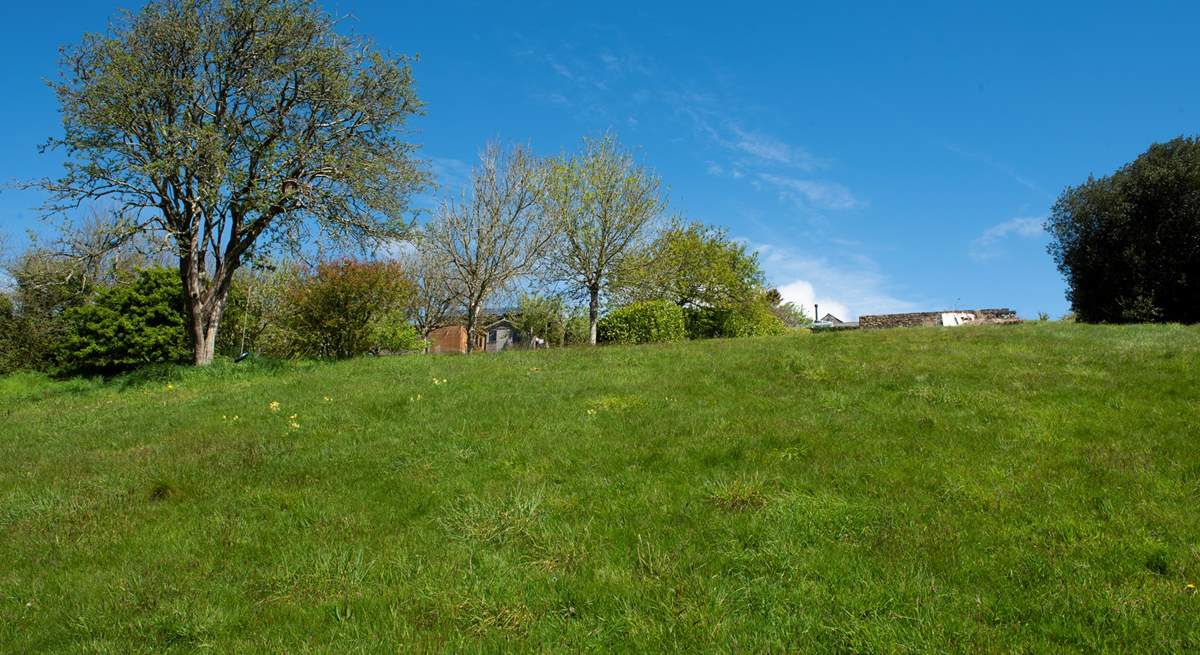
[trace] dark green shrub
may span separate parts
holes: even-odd
[[[684,314],[684,310],[679,306],[669,301],[646,301],[635,303],[612,311],[598,322],[598,341],[605,343],[615,343],[632,344],[684,340],[687,336]]]
[[[182,360],[189,355],[189,344],[185,328],[182,285],[177,271],[163,268],[139,270],[132,279],[101,290],[90,304],[68,309],[63,315],[68,327],[60,352],[62,365],[69,371],[111,373],[155,363]]]

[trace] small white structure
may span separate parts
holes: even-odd
[[[946,312],[941,314],[941,319],[942,325],[947,327],[958,326],[974,322],[976,315],[972,312]]]

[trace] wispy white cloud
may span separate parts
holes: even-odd
[[[973,259],[981,261],[996,258],[1003,254],[1002,242],[1010,237],[1027,238],[1039,237],[1045,234],[1045,217],[1017,217],[990,227],[972,242],[969,249],[969,254]]]
[[[733,138],[723,144],[736,150],[767,163],[785,165],[807,171],[816,169],[821,163],[805,150],[797,146],[789,144],[784,141],[757,131],[746,130],[734,123],[729,126]]]
[[[706,161],[706,171],[709,175],[717,177],[728,177],[734,179],[740,179],[745,176],[745,172],[739,167],[735,165],[726,167],[714,161]]]
[[[806,256],[789,248],[768,244],[751,245],[759,253],[760,261],[770,280],[775,283],[785,301],[794,302],[812,316],[814,303],[820,305],[821,314],[831,313],[843,320],[852,320],[863,314],[887,313],[913,311],[919,307],[918,303],[898,296],[891,289],[892,285],[873,260],[866,256],[851,254],[838,259],[827,256]]]
[[[843,185],[836,183],[816,180],[795,178],[767,173],[759,173],[758,179],[775,187],[779,192],[781,197],[804,207],[835,210],[842,210],[856,208],[865,204]]]

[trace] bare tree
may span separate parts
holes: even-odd
[[[544,181],[544,167],[524,148],[518,146],[504,153],[498,144],[486,145],[480,157],[480,163],[472,172],[471,188],[456,201],[448,200],[443,203],[434,219],[425,229],[420,247],[436,261],[444,263],[449,285],[463,307],[468,335],[468,353],[474,349],[473,338],[477,320],[484,303],[494,294],[522,275],[528,274],[539,261],[552,236],[541,209]]]
[[[432,332],[449,324],[452,320],[457,299],[450,285],[446,263],[435,258],[431,253],[419,250],[405,259],[405,267],[414,284],[414,292],[409,310],[409,317],[423,338],[427,339]]]
[[[640,243],[652,221],[666,208],[666,201],[661,191],[661,180],[650,171],[637,164],[629,153],[621,148],[611,134],[585,141],[583,154],[554,160],[549,168],[545,205],[548,217],[558,236],[548,258],[549,277],[585,294],[589,303],[589,343],[596,345],[600,297],[609,285],[613,274]]]
[[[235,271],[256,251],[275,245],[295,250],[313,234],[337,241],[371,244],[403,234],[407,197],[424,184],[426,176],[413,159],[413,146],[401,139],[405,120],[420,110],[407,60],[377,54],[366,41],[338,33],[334,20],[310,0],[152,0],[135,13],[127,13],[103,34],[87,34],[79,46],[65,50],[60,81],[53,83],[63,116],[64,134],[46,145],[66,152],[64,176],[39,183],[52,194],[47,213],[69,214],[82,204],[100,201],[116,206],[120,219],[111,223],[110,244],[152,231],[169,239],[183,283],[195,365],[209,364]]]

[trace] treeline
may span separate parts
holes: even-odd
[[[112,213],[87,240],[64,239],[84,248],[32,249],[9,263],[8,286],[0,302],[0,367],[106,372],[185,357],[201,367],[217,356],[340,357],[415,349],[431,331],[448,322],[462,322],[472,334],[499,298],[523,297],[518,318],[526,332],[553,343],[637,342],[778,332],[802,318],[766,286],[754,255],[717,228],[670,216],[664,184],[610,136],[588,140],[576,151],[544,159],[521,147],[486,146],[467,184],[416,227],[410,202],[432,186],[430,167],[419,159],[407,121],[423,112],[410,57],[377,51],[367,38],[340,32],[339,18],[308,2],[179,2],[153,0],[67,49],[53,82],[64,129],[45,144],[64,157],[62,175],[28,183],[44,193],[43,216],[72,219],[82,207],[101,207]],[[149,256],[130,256],[132,244],[152,245]],[[355,260],[320,253],[355,253]]]
[[[808,322],[803,313],[767,285],[756,254],[718,227],[663,216],[666,204],[659,191],[660,181],[609,138],[585,141],[582,153],[539,161],[523,148],[486,147],[467,187],[455,200],[447,200],[424,226],[410,230],[408,241],[390,244],[403,254],[391,257],[339,257],[308,265],[297,258],[255,259],[233,275],[214,347],[217,355],[236,359],[250,354],[279,358],[337,358],[424,350],[431,331],[458,323],[476,331],[485,312],[497,304],[516,307],[512,317],[521,331],[552,346],[663,341],[776,334]],[[34,247],[6,264],[10,285],[0,296],[0,371],[28,369],[66,373],[113,373],[156,362],[185,361],[194,350],[188,326],[188,306],[179,272],[144,242],[110,250],[98,259]]]

